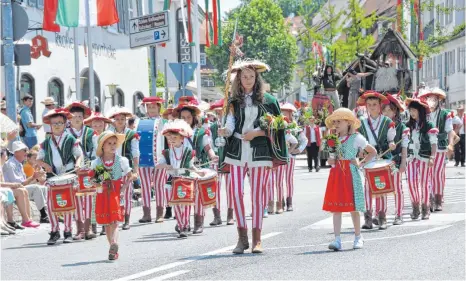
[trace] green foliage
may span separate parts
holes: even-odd
[[[164,74],[158,70],[156,82],[156,87],[165,87],[164,76]],[[152,77],[150,67],[151,69],[150,60],[148,60],[149,74],[149,92],[151,96],[152,94],[152,87],[153,79]],[[156,96],[163,97],[164,93],[162,92],[157,92]]]
[[[243,36],[244,44],[241,49],[244,54],[244,57],[258,59],[263,61],[270,65],[271,71],[263,75],[264,79],[270,84],[272,90],[276,90],[291,82],[294,67],[297,55],[297,48],[295,38],[289,33],[289,29],[285,24],[280,7],[272,0],[251,0],[248,5],[244,5],[229,14],[228,20],[223,29],[223,46],[212,46],[206,50],[209,59],[218,71],[216,75],[216,81],[224,84],[221,75],[228,69],[229,52],[234,30],[235,20],[238,19],[238,23],[237,32]]]

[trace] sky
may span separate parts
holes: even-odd
[[[222,17],[225,16],[225,12],[227,12],[232,9],[236,7],[240,4],[240,0],[220,0],[220,5],[222,16]],[[198,3],[204,10],[205,6],[205,1],[199,0],[198,0]]]

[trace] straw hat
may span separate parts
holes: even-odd
[[[47,114],[43,116],[43,123],[46,124],[50,124],[50,118],[58,115],[62,116],[67,120],[71,119],[73,116],[67,109],[63,108],[57,108],[47,112]]]
[[[282,105],[280,105],[281,112],[282,111],[292,111],[293,113],[298,111],[297,110],[296,107],[290,103],[286,103]]]
[[[115,106],[110,109],[108,115],[107,113],[107,117],[113,119],[118,115],[123,115],[127,118],[129,118],[133,116],[132,112],[127,108],[123,107]]]
[[[380,93],[372,90],[368,90],[370,91],[367,91],[357,99],[357,104],[361,106],[366,104],[366,102],[367,98],[374,97],[380,99],[381,103],[383,104],[387,104],[388,102],[388,101],[386,97]]]
[[[165,109],[162,115],[163,118],[165,119],[169,118],[167,117],[172,114],[174,109],[172,108],[174,107],[170,106],[166,109]]]
[[[460,104],[457,108],[457,111],[463,110],[464,112],[465,107],[464,109],[464,105]]]
[[[418,98],[423,99],[424,99],[431,95],[437,96],[440,100],[445,100],[446,96],[446,94],[442,89],[438,88],[434,88],[430,89],[423,89],[419,91]]]
[[[345,120],[351,123],[353,127],[353,129],[358,129],[361,125],[361,124],[360,120],[356,118],[351,110],[347,108],[340,108],[336,110],[324,120],[327,128],[332,128],[333,126],[333,122],[337,120]]]
[[[189,124],[187,123],[183,120],[179,119],[175,119],[175,120],[168,123],[164,126],[164,131],[163,129],[162,133],[164,136],[169,133],[177,133],[185,137],[190,137],[193,135],[193,131]]]
[[[187,100],[182,100],[182,98],[187,98],[185,97],[180,97],[179,105],[175,108],[173,110],[172,115],[175,116],[179,117],[182,110],[182,109],[187,108],[193,110],[195,115],[201,115],[201,110],[198,106],[197,100],[194,97],[194,100],[191,100],[187,102]]]
[[[239,60],[234,63],[232,67],[232,73],[234,73],[238,71],[246,68],[253,69],[257,72],[261,73],[266,71],[270,71],[270,66],[258,60],[252,59],[247,59],[243,60]]]
[[[152,96],[150,97],[144,97],[142,101],[143,104],[161,104],[166,101],[161,98],[156,96]]]
[[[429,105],[425,102],[419,99],[417,99],[407,98],[405,101],[406,107],[409,107],[410,104],[414,102],[414,103],[418,103],[419,104],[425,108],[427,113],[430,113],[430,109]]]
[[[104,122],[108,124],[111,124],[112,122],[112,120],[104,116],[99,112],[93,112],[91,116],[88,118],[84,120],[84,124],[87,125],[91,125],[94,120],[99,120]]]
[[[69,112],[72,108],[76,107],[81,108],[84,110],[84,119],[88,118],[91,114],[92,113],[91,109],[81,102],[75,101],[68,105],[65,109],[67,109]]]
[[[51,105],[57,105],[57,101],[56,103],[53,97],[47,97],[42,101],[40,102],[46,106]]]
[[[388,94],[387,94],[386,98],[387,98],[389,102],[395,104],[398,108],[400,112],[402,112],[406,109],[405,108],[402,101],[398,98],[399,97],[394,95]]]
[[[108,130],[101,133],[98,138],[98,145],[96,150],[96,154],[98,157],[102,157],[103,153],[103,145],[105,142],[107,140],[112,137],[116,137],[117,139],[117,144],[116,146],[117,148],[121,146],[125,140],[125,135],[123,134],[117,134],[111,131],[108,131]]]

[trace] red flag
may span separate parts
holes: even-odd
[[[58,4],[58,0],[44,0],[43,25],[43,30],[54,32],[59,32],[60,30],[60,26],[55,23],[56,13],[57,15]]]
[[[218,21],[217,6],[217,2],[216,0],[212,0],[213,18],[213,22],[214,36],[213,41],[214,39],[214,45],[218,45]]]

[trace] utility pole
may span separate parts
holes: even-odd
[[[13,28],[13,21],[12,0],[2,0],[2,12],[1,16],[2,20],[2,36],[3,46],[4,54],[3,52],[4,70],[5,94],[6,98],[7,108],[7,114],[10,119],[16,122],[17,118],[16,113],[16,102],[15,87],[14,58]]]
[[[421,33],[422,35],[421,26],[421,16],[422,18],[421,11],[421,0],[417,0],[419,1],[418,6],[418,15],[417,30],[418,28],[417,37],[417,41],[418,47],[421,40]],[[420,56],[419,55],[416,71],[416,90],[417,92],[420,82],[420,67],[422,67],[422,59],[424,59]]]

